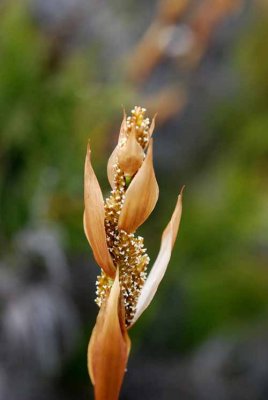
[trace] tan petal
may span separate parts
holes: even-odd
[[[146,157],[141,167],[131,182],[126,192],[125,199],[119,219],[119,228],[129,233],[133,232],[146,220],[153,210],[158,199],[159,190],[154,171],[153,164],[153,144],[151,139]]]
[[[93,384],[94,384],[95,400],[116,400],[118,399],[126,368],[127,361],[130,348],[130,341],[125,327],[122,323],[123,315],[121,314],[119,274],[117,272],[115,280],[108,298],[101,308],[89,343],[88,352],[88,367],[90,376]]]
[[[91,154],[90,147],[88,144],[88,147],[85,164],[84,187],[84,200],[85,204],[84,221],[84,227],[86,236],[92,248],[95,259],[99,266],[111,277],[115,277],[115,268],[107,246],[106,235],[104,225],[104,220],[105,216],[104,209],[104,203],[102,193],[97,179],[91,164]]]
[[[115,172],[114,167],[117,161],[119,146],[117,145],[113,151],[108,161],[107,168],[107,174],[109,182],[112,188],[114,188],[114,176]],[[120,129],[118,142],[125,136],[126,136],[127,127],[126,124],[126,114],[124,108],[123,111],[123,121],[122,121]]]
[[[119,133],[119,137],[118,142],[122,137],[126,136],[127,128],[127,118],[126,113],[124,107],[123,109],[123,119],[121,124]]]
[[[112,188],[114,188],[115,185],[114,184],[115,166],[118,158],[118,154],[119,146],[117,145],[113,151],[108,161],[107,168],[107,174],[109,182]]]
[[[92,247],[91,245],[88,231],[86,221],[85,211],[84,210],[83,217],[83,226],[86,237],[91,247]]]
[[[132,326],[134,324],[143,312],[150,304],[164,275],[168,265],[171,255],[175,240],[176,239],[180,223],[182,210],[182,190],[178,198],[177,203],[175,209],[173,213],[170,221],[164,231],[162,235],[160,250],[157,258],[142,289],[137,304],[135,315],[132,322]]]
[[[152,135],[155,127],[155,121],[157,114],[155,114],[152,120],[150,127],[148,131],[148,136],[150,139]]]
[[[144,159],[144,152],[142,148],[136,139],[136,134],[135,127],[133,126],[125,144],[119,149],[118,154],[118,163],[121,170],[127,175],[131,177],[136,173],[142,164]]]
[[[158,114],[155,114],[151,122],[148,132],[148,138],[149,140],[146,146],[145,145],[145,150],[146,150],[150,142],[150,138],[152,137],[154,130],[155,126],[155,122],[157,115]]]
[[[88,350],[87,361],[88,371],[92,384],[95,385],[94,373],[93,362],[94,356],[93,356],[95,348],[96,348],[98,344],[97,342],[97,338],[96,336],[98,331],[96,330],[97,322],[93,329],[91,335],[90,340],[88,346]],[[99,314],[97,318],[100,318],[101,316],[101,309],[99,313]]]

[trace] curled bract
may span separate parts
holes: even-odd
[[[136,132],[134,126],[133,126],[126,140],[125,144],[122,145],[122,147],[118,149],[117,157],[118,159],[118,165],[125,175],[132,177],[138,170],[141,166],[143,162],[144,158],[144,152],[142,148],[136,139]]]
[[[159,190],[154,171],[153,162],[153,143],[151,138],[146,157],[142,165],[131,182],[125,194],[125,198],[119,219],[119,228],[129,233],[134,232],[149,216],[155,207],[159,194]]]
[[[84,227],[85,233],[93,252],[95,259],[98,264],[105,272],[108,276],[113,277],[115,276],[115,267],[110,253],[107,244],[105,227],[104,223],[105,217],[103,196],[97,179],[91,164],[91,154],[90,145],[88,144],[87,153],[85,163],[84,186],[84,201],[85,205],[84,218]]]

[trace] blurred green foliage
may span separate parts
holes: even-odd
[[[39,218],[59,222],[67,225],[70,236],[69,245],[76,247],[81,244],[81,218],[83,206],[83,164],[88,137],[91,138],[95,157],[105,152],[105,134],[112,126],[113,117],[120,108],[122,99],[126,100],[126,90],[117,83],[107,86],[98,75],[98,67],[95,62],[96,48],[94,44],[87,51],[77,50],[64,55],[57,53],[58,37],[51,37],[43,35],[34,24],[24,4],[19,2],[10,2],[1,7],[0,65],[0,199],[1,209],[0,236],[1,242],[6,245],[17,230]]]

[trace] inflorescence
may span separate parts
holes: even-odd
[[[149,261],[149,258],[144,247],[143,238],[132,233],[128,233],[118,228],[118,222],[120,214],[125,198],[125,193],[129,184],[128,180],[119,166],[118,159],[114,165],[114,188],[111,192],[110,196],[105,200],[105,227],[108,246],[115,267],[119,268],[119,272],[121,291],[125,308],[125,325],[129,326],[133,318],[135,311],[138,298],[147,276],[146,272]],[[149,118],[144,117],[146,109],[139,107],[135,107],[131,112],[132,115],[126,119],[125,131],[118,143],[119,147],[124,145],[133,127],[135,128],[136,139],[143,149],[146,150],[149,140]],[[101,275],[97,277],[96,303],[100,306],[107,297],[114,281],[102,271]]]

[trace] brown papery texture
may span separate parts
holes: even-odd
[[[119,145],[117,143],[117,145],[110,156],[108,161],[107,168],[107,176],[110,184],[113,189],[115,187],[114,182],[115,168],[114,168],[117,161],[118,153],[119,149]],[[123,113],[123,120],[121,124],[118,141],[119,142],[122,137],[126,136],[127,129],[126,120],[126,114],[124,110]]]
[[[135,176],[126,192],[125,200],[121,212],[118,227],[128,233],[134,232],[149,216],[155,207],[159,194],[159,190],[154,171],[153,162],[153,141],[151,139],[146,157],[141,167]]]
[[[135,174],[142,164],[144,157],[144,152],[142,148],[136,139],[136,132],[133,126],[125,144],[119,149],[118,154],[118,164],[121,170],[127,175],[131,177]]]
[[[119,396],[120,390],[125,372],[128,356],[130,349],[130,341],[123,323],[122,324],[123,316],[119,314],[123,311],[120,302],[120,296],[119,273],[117,273],[116,278],[113,284],[110,294],[108,298],[101,308],[88,347],[88,368],[91,379],[94,386],[95,400],[117,400]]]
[[[182,191],[178,197],[175,209],[169,222],[162,235],[160,250],[156,260],[153,266],[142,290],[137,304],[136,311],[135,315],[132,322],[132,326],[134,324],[143,312],[150,304],[157,290],[160,283],[163,278],[170,260],[172,251],[179,229],[182,211]]]
[[[89,144],[88,147],[85,164],[84,193],[85,210],[84,215],[84,227],[86,236],[92,248],[95,259],[99,266],[105,271],[108,276],[113,277],[115,276],[115,268],[107,246],[106,235],[104,224],[105,213],[104,212],[104,203],[102,193],[91,163],[91,152]]]

